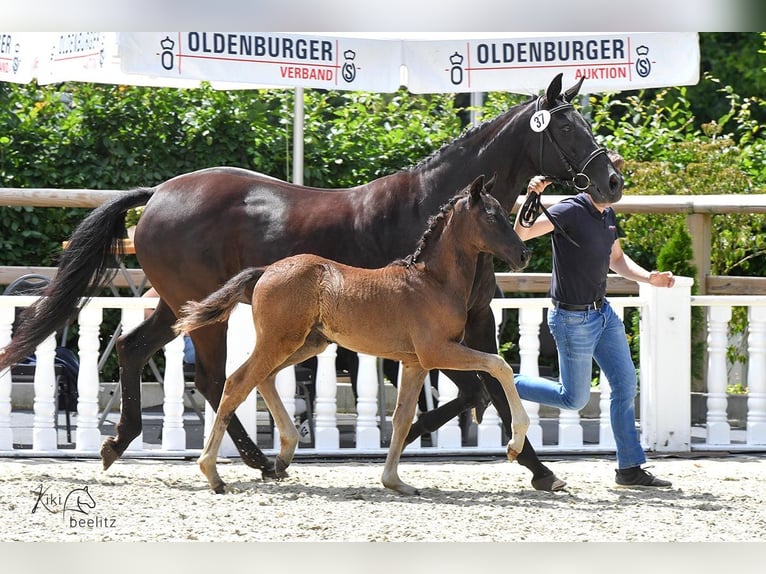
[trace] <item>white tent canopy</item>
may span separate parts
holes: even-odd
[[[461,38],[455,35],[410,35],[394,36],[257,33],[194,31],[180,32],[123,33],[118,40],[123,72],[178,79],[199,79],[332,89],[392,92],[404,84],[412,93],[507,91],[534,94],[558,72],[564,73],[565,83],[572,83],[585,76],[589,92],[615,91],[697,83],[699,76],[699,49],[697,33],[580,33],[498,34]]]
[[[208,80],[217,89],[248,89],[280,86],[296,88],[293,182],[303,183],[303,88],[393,92],[403,86],[415,93],[507,91],[530,95],[537,93],[556,73],[563,72],[565,85],[572,85],[583,76],[587,92],[616,91],[698,83],[700,62],[698,35],[693,32],[501,33],[454,34],[297,33],[192,31],[188,32],[0,32],[0,81],[27,83],[35,79],[42,84],[69,81],[190,88]]]

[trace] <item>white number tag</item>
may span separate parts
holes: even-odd
[[[533,131],[538,133],[544,131],[550,123],[551,115],[548,110],[537,110],[532,116],[530,120],[530,126]]]

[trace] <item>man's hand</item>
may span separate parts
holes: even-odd
[[[663,272],[653,271],[649,273],[649,283],[654,286],[659,287],[672,287],[675,282],[675,278],[672,272],[668,271]]]
[[[528,185],[528,192],[533,192],[538,194],[542,194],[544,190],[552,182],[545,177],[546,176],[539,175],[531,179]]]

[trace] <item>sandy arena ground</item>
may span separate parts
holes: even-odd
[[[643,489],[618,487],[613,483],[614,462],[605,458],[569,458],[549,461],[549,466],[569,483],[566,491],[557,493],[537,492],[530,487],[528,472],[517,464],[498,461],[423,462],[405,459],[400,466],[401,479],[421,489],[419,497],[404,497],[381,487],[382,461],[365,462],[337,461],[323,463],[295,460],[287,480],[269,483],[238,461],[219,464],[219,471],[231,490],[221,497],[212,493],[194,461],[121,460],[105,473],[97,460],[0,459],[0,521],[3,541],[366,541],[597,542],[620,541],[662,542],[761,541],[766,539],[766,454],[729,456],[655,457],[649,463],[652,473],[673,481],[672,489]],[[75,505],[76,496],[86,486],[93,503]]]

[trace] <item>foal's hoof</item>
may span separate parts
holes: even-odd
[[[286,462],[278,456],[276,458],[276,479],[278,480],[286,478],[289,476],[286,470],[289,465],[290,464]]]
[[[120,454],[115,447],[115,443],[114,439],[110,437],[103,441],[100,451],[100,455],[102,460],[103,470],[106,471],[114,462],[120,458]]]
[[[225,493],[225,484],[222,480],[214,487],[212,487],[213,492],[220,495]]]
[[[563,490],[566,486],[566,482],[558,478],[555,474],[551,473],[552,474],[537,478],[533,478],[531,482],[533,487],[537,490],[554,492],[555,491]]]

